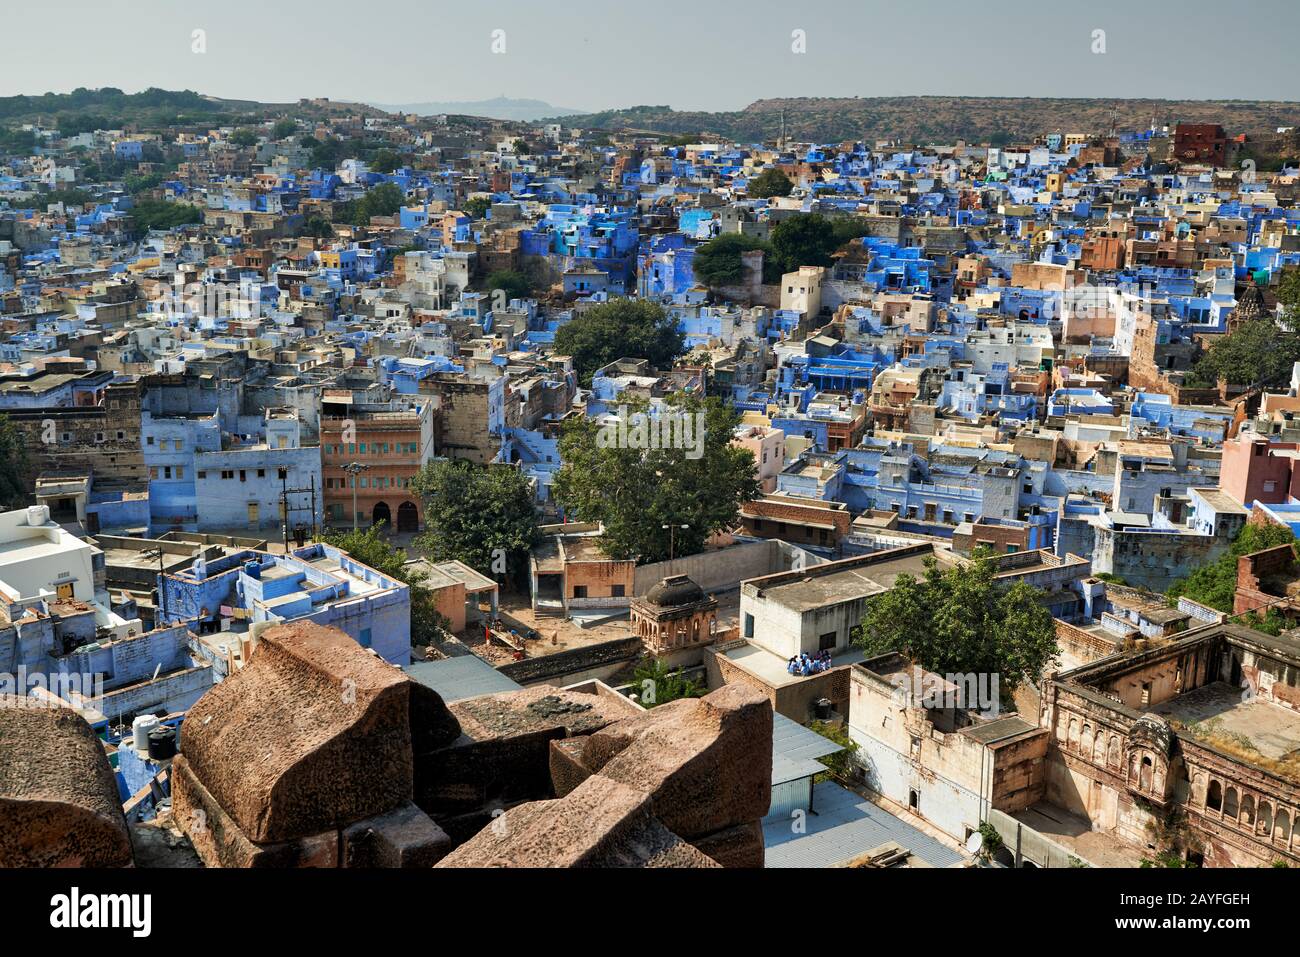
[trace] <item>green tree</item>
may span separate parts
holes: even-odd
[[[297,123],[291,118],[282,118],[275,123],[272,129],[272,138],[276,140],[282,140],[294,134],[297,129]]]
[[[1186,376],[1186,384],[1197,387],[1212,387],[1221,379],[1232,384],[1250,386],[1275,386],[1289,383],[1293,364],[1300,359],[1300,268],[1289,267],[1280,274],[1275,294],[1283,312],[1278,320],[1268,316],[1243,322],[1234,332],[1216,342],[1197,362]]]
[[[405,195],[400,187],[390,182],[385,182],[374,187],[359,199],[339,204],[334,211],[334,222],[359,226],[368,225],[374,216],[390,217],[398,213],[405,200]]]
[[[245,148],[255,146],[258,141],[258,135],[256,131],[250,128],[239,128],[231,135],[231,143],[236,146]]]
[[[570,356],[582,386],[589,387],[595,371],[613,361],[624,358],[647,359],[655,368],[664,368],[683,352],[684,338],[676,323],[657,302],[618,298],[585,311],[560,327],[555,337],[554,349],[557,354]]]
[[[770,243],[737,233],[727,233],[700,245],[696,250],[692,263],[694,278],[713,288],[739,285],[746,277],[741,253],[757,249],[764,251],[763,272],[763,283],[768,284],[779,283],[781,276],[781,264]]]
[[[1008,587],[997,581],[995,560],[986,555],[978,555],[968,563],[941,571],[935,559],[927,559],[924,576],[899,575],[890,590],[869,600],[867,613],[857,631],[856,642],[871,656],[897,651],[930,672],[941,674],[996,674],[1004,696],[1024,682],[1038,680],[1045,666],[1058,654],[1053,617],[1041,602],[1042,592],[1020,581]]]
[[[815,783],[828,780],[849,778],[855,772],[857,765],[854,757],[859,747],[850,735],[844,725],[817,720],[808,725],[809,729],[839,745],[844,750],[816,759],[828,768],[828,772],[821,772],[815,776]]]
[[[32,503],[33,486],[24,435],[14,424],[5,413],[0,413],[0,506],[7,510],[15,509]]]
[[[64,188],[50,191],[41,195],[31,202],[39,203],[42,207],[62,202],[66,206],[85,206],[94,202],[94,198],[86,191],[73,188]]]
[[[152,229],[169,230],[182,225],[200,223],[203,217],[201,208],[188,204],[151,200],[136,201],[130,213],[138,233],[142,235]]]
[[[1244,526],[1227,550],[1216,559],[1193,570],[1189,576],[1174,583],[1167,593],[1172,601],[1184,596],[1220,611],[1231,613],[1234,607],[1234,599],[1237,582],[1237,564],[1240,557],[1264,549],[1295,542],[1296,538],[1289,527],[1270,524],[1266,525],[1249,524]]]
[[[333,234],[333,225],[322,216],[316,214],[307,217],[295,234],[300,237],[311,237],[319,239],[329,239]]]
[[[491,198],[483,196],[476,196],[468,199],[461,205],[461,210],[474,219],[480,219],[484,217],[490,208],[491,204]]]
[[[495,271],[488,275],[484,284],[484,288],[490,291],[499,289],[503,291],[507,302],[513,299],[525,299],[532,293],[532,284],[528,276],[517,270],[504,269]]]
[[[696,678],[688,678],[682,668],[672,669],[662,660],[648,656],[638,663],[633,675],[634,692],[642,705],[648,709],[682,698],[701,698],[707,690],[703,682]]]
[[[450,622],[436,608],[436,595],[426,584],[427,576],[415,567],[406,564],[407,558],[405,551],[394,546],[385,538],[380,524],[363,530],[325,533],[323,540],[341,549],[358,561],[409,586],[411,609],[411,644],[418,646],[437,645],[450,631]]]
[[[479,466],[468,462],[439,460],[426,465],[412,481],[412,486],[425,503],[425,533],[416,540],[415,546],[436,561],[458,560],[487,575],[507,575],[519,584],[526,580],[529,554],[538,537],[536,512],[528,479],[521,471],[506,465]]]
[[[370,168],[377,173],[390,174],[403,165],[403,157],[398,153],[390,149],[380,149],[369,162]]]
[[[1272,386],[1289,382],[1293,364],[1300,359],[1300,339],[1284,334],[1270,317],[1245,321],[1234,332],[1218,341],[1196,363],[1186,377],[1187,384],[1197,387],[1213,387],[1221,378],[1232,384],[1248,386]]]
[[[792,191],[794,184],[779,167],[768,167],[750,180],[747,185],[747,195],[752,198],[767,198],[788,196]]]
[[[691,441],[659,441],[660,448],[633,447],[650,443],[632,440],[649,405],[642,399],[619,404],[626,409],[625,432],[612,425],[574,416],[564,425],[560,440],[562,466],[556,474],[552,490],[556,501],[577,521],[604,523],[603,547],[615,560],[635,559],[643,564],[700,552],[710,535],[735,526],[740,505],[759,496],[753,453],[730,443],[740,415],[717,398],[680,394],[669,397],[656,413],[662,422],[668,413],[684,414],[692,424]],[[680,440],[685,430],[675,432]]]
[[[843,244],[837,233],[835,225],[829,218],[818,214],[800,213],[780,221],[773,229],[771,235],[771,244],[785,272],[795,271],[801,266],[828,266],[832,264],[831,254]]]

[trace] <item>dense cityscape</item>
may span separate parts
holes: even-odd
[[[316,96],[277,104],[168,89],[85,88],[0,98],[0,868],[393,868],[1280,869],[1300,866],[1300,130],[1300,105],[1238,101],[1006,101],[1019,120],[994,135],[955,98],[764,100],[744,115],[649,108],[583,112],[528,99],[385,107]],[[74,888],[53,906],[52,927],[107,927]]]

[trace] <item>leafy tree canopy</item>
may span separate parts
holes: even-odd
[[[485,289],[491,291],[499,289],[504,292],[506,301],[526,298],[532,293],[532,283],[527,275],[517,270],[497,270],[488,275],[485,281]]]
[[[639,662],[634,672],[633,682],[639,702],[648,709],[682,698],[701,698],[707,690],[702,681],[686,676],[682,668],[672,669],[662,660],[647,656]]]
[[[747,194],[752,198],[767,198],[788,196],[792,191],[794,184],[782,170],[776,167],[770,167],[765,169],[756,176],[749,180],[747,187]]]
[[[1204,605],[1229,613],[1233,611],[1237,577],[1237,566],[1239,557],[1264,549],[1297,541],[1288,527],[1270,524],[1266,525],[1247,524],[1241,531],[1228,549],[1214,561],[1196,568],[1187,578],[1179,580],[1169,589],[1168,594],[1172,600],[1185,596]]]
[[[488,197],[480,196],[468,198],[461,206],[461,210],[474,219],[480,219],[484,217],[490,208],[492,202]]]
[[[556,474],[552,491],[557,502],[577,521],[604,523],[603,547],[616,560],[636,559],[643,564],[700,552],[712,534],[735,526],[740,505],[759,496],[753,453],[730,442],[740,415],[717,398],[682,394],[671,396],[655,414],[686,413],[693,433],[688,444],[683,430],[671,432],[660,448],[632,447],[648,443],[633,440],[633,431],[649,406],[644,399],[624,402],[626,432],[577,416],[566,422],[559,442],[563,466]],[[703,435],[699,436],[699,415],[703,415]]]
[[[189,204],[150,200],[143,200],[135,203],[131,212],[137,231],[142,234],[152,229],[167,230],[183,225],[202,222],[202,209]]]
[[[529,552],[537,540],[536,513],[528,480],[520,471],[505,465],[478,466],[467,462],[441,460],[430,463],[413,479],[412,486],[425,502],[425,533],[416,540],[416,546],[435,561],[458,560],[487,575],[502,575],[501,557],[505,560],[504,573],[517,581],[525,581]]]
[[[619,298],[587,310],[560,327],[555,338],[555,350],[558,354],[571,356],[582,386],[589,386],[595,371],[613,361],[624,358],[647,359],[655,368],[665,368],[683,352],[684,338],[676,323],[657,302]]]
[[[1052,615],[1041,602],[1042,592],[1020,581],[1008,587],[997,582],[993,558],[979,554],[970,563],[942,570],[933,559],[927,560],[924,576],[900,575],[890,590],[871,599],[855,640],[871,656],[897,651],[934,674],[997,674],[1000,689],[1006,694],[1025,681],[1035,681],[1058,652]]]
[[[728,233],[710,240],[697,248],[693,261],[693,273],[696,279],[713,288],[739,285],[746,277],[741,253],[757,249],[765,253],[763,265],[763,282],[771,285],[780,281],[782,269],[771,244],[762,240],[737,233]]]
[[[1284,309],[1279,322],[1268,316],[1243,322],[1234,332],[1218,341],[1196,363],[1186,377],[1186,384],[1196,387],[1212,387],[1221,379],[1233,384],[1249,386],[1274,386],[1289,383],[1293,364],[1300,359],[1300,269],[1290,268],[1282,273],[1276,290],[1278,300]]]

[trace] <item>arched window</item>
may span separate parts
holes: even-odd
[[[1223,799],[1222,790],[1222,786],[1218,780],[1211,780],[1209,786],[1206,801],[1206,807],[1211,810],[1222,810]]]
[[[1255,802],[1252,795],[1246,794],[1242,800],[1242,823],[1252,826],[1255,822]]]
[[[1152,760],[1149,755],[1144,755],[1141,760],[1140,779],[1140,789],[1147,791],[1152,790],[1154,768]]]
[[[1257,828],[1258,833],[1264,836],[1270,836],[1273,826],[1273,812],[1271,804],[1267,802],[1261,801],[1259,805]]]
[[[1281,841],[1285,842],[1289,841],[1291,834],[1291,818],[1286,809],[1279,809],[1276,816],[1276,824],[1275,831],[1276,835]]]
[[[1239,805],[1238,794],[1235,788],[1229,786],[1226,792],[1223,810],[1224,816],[1236,819],[1239,814]]]
[[[1119,768],[1122,762],[1121,757],[1121,747],[1118,735],[1111,735],[1107,758],[1107,764],[1113,768]]]

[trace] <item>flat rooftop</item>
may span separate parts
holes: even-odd
[[[953,867],[961,864],[965,857],[959,852],[946,846],[901,818],[831,781],[825,781],[814,785],[811,811],[804,820],[805,831],[797,834],[785,816],[764,817],[765,867],[821,868],[842,865],[881,845],[895,843],[906,849],[932,867]]]
[[[1191,736],[1216,746],[1215,737],[1225,737],[1244,746],[1247,742],[1263,758],[1280,761],[1300,752],[1300,713],[1255,696],[1243,701],[1243,689],[1224,682],[1215,682],[1182,694],[1149,709],[1155,713],[1180,722]]]
[[[869,597],[886,591],[892,587],[899,575],[906,574],[919,577],[925,573],[925,560],[934,556],[933,551],[927,550],[875,563],[809,575],[803,579],[769,587],[760,586],[764,598],[800,612],[807,611],[833,604]],[[820,566],[810,572],[818,571],[829,566]]]
[[[1041,801],[1030,807],[1009,815],[1029,828],[1083,860],[1097,867],[1116,867],[1133,868],[1139,866],[1142,855],[1137,849],[1125,845],[1108,833],[1093,830],[1088,820],[1070,813],[1055,805]]]

